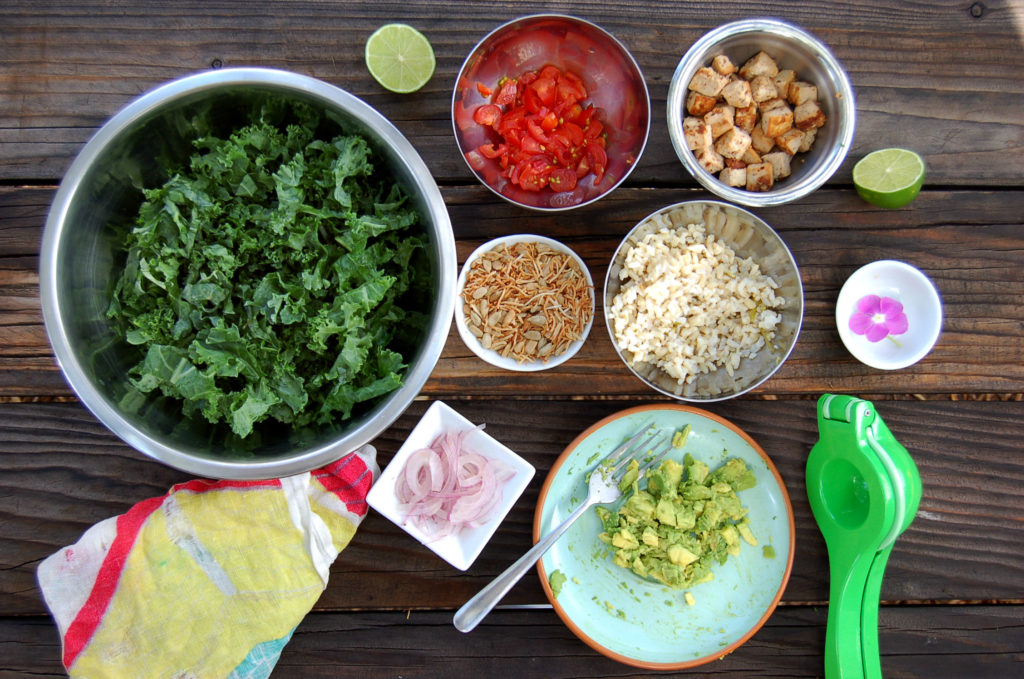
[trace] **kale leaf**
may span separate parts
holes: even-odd
[[[319,120],[307,106],[281,123],[268,114],[222,138],[209,133],[194,141],[196,153],[161,186],[145,190],[138,216],[126,239],[124,268],[115,286],[107,313],[119,337],[138,348],[140,359],[129,372],[130,382],[139,392],[182,400],[184,415],[227,424],[238,438],[249,436],[255,425],[269,419],[299,430],[350,418],[355,407],[400,388],[407,365],[392,341],[424,316],[402,308],[402,295],[415,284],[416,268],[410,263],[425,243],[417,212],[390,174],[376,170],[374,153],[362,135],[345,133],[328,140],[315,138]]]

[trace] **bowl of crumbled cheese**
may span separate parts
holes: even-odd
[[[494,239],[479,246],[466,260],[457,282],[458,298],[456,302],[455,323],[466,346],[484,361],[499,368],[525,372],[542,370],[561,365],[579,351],[590,332],[595,314],[595,299],[593,279],[583,259],[566,245],[553,239],[533,234],[519,234]]]
[[[667,206],[642,219],[625,237],[614,254],[605,280],[604,311],[609,335],[620,357],[634,374],[655,390],[683,401],[706,402],[731,398],[752,390],[771,377],[791,353],[802,326],[804,299],[799,269],[787,245],[767,223],[742,208],[715,201],[690,201]]]

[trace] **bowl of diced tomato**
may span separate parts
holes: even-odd
[[[586,20],[560,15],[531,15],[503,24],[484,37],[473,49],[462,66],[455,86],[452,104],[453,130],[462,156],[475,176],[496,194],[517,205],[538,210],[567,210],[592,203],[621,184],[634,168],[645,147],[650,127],[650,99],[642,71],[626,47],[608,32]]]

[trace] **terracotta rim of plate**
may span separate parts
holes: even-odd
[[[776,609],[790,578],[795,553],[795,524],[793,510],[789,494],[778,470],[768,455],[748,434],[730,421],[722,417],[697,407],[673,403],[666,403],[632,407],[612,414],[593,424],[576,437],[563,451],[547,475],[540,492],[535,513],[532,535],[534,544],[538,541],[541,527],[541,515],[551,484],[561,467],[575,449],[590,435],[612,422],[635,413],[654,410],[676,410],[690,413],[707,418],[727,427],[739,436],[761,456],[779,486],[785,504],[790,536],[786,566],[779,587],[767,609],[758,621],[737,640],[719,651],[693,660],[669,663],[648,662],[615,652],[597,642],[580,629],[561,606],[553,594],[541,558],[536,565],[544,592],[556,613],[571,631],[586,644],[603,655],[628,665],[651,670],[678,670],[691,668],[725,657],[741,646],[757,633]]]

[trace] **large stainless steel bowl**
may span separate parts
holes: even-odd
[[[143,95],[114,116],[90,140],[68,170],[55,197],[44,231],[40,265],[42,305],[47,332],[63,374],[86,407],[119,437],[143,453],[165,464],[197,475],[234,479],[271,478],[311,470],[334,460],[375,438],[407,408],[432,372],[448,334],[453,313],[456,266],[455,244],[448,213],[434,179],[413,147],[389,121],[363,101],[334,86],[306,76],[269,69],[249,68],[212,71],[182,78]],[[383,158],[394,179],[404,187],[421,215],[421,225],[429,243],[427,250],[432,283],[421,295],[422,310],[431,318],[422,336],[408,347],[404,386],[345,420],[299,436],[285,427],[262,430],[256,446],[233,447],[231,437],[215,427],[183,418],[180,406],[153,398],[141,408],[122,403],[129,363],[127,348],[116,339],[105,316],[111,285],[120,272],[112,223],[132,223],[142,198],[139,186],[157,186],[166,179],[165,166],[185,160],[192,151],[193,119],[203,115],[232,125],[243,107],[280,95],[318,107],[339,130],[362,134]]]

